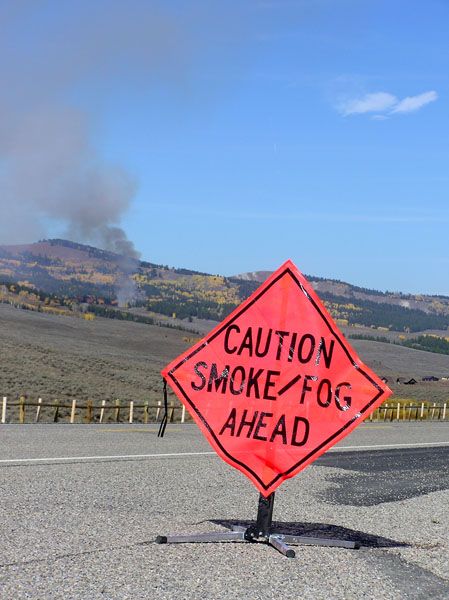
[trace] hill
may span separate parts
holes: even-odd
[[[83,309],[105,316],[118,316],[111,310],[120,306],[130,308],[129,314],[158,319],[163,314],[168,322],[175,319],[187,324],[195,320],[219,321],[223,318],[251,293],[270,272],[258,272],[229,277],[209,274],[181,268],[173,268],[125,257],[90,246],[59,239],[53,239],[25,245],[0,246],[0,282],[3,286],[0,299],[7,302],[19,302],[10,295],[21,294],[21,303],[30,309],[46,306],[72,313]],[[444,296],[416,295],[370,290],[339,281],[307,276],[339,325],[409,333],[431,330],[444,331],[449,327],[449,298]]]
[[[142,307],[151,312],[187,319],[191,317],[219,320],[227,314],[247,295],[257,286],[238,281],[232,281],[222,276],[206,274],[186,269],[178,269],[129,258],[93,247],[64,240],[45,240],[35,244],[8,246],[0,246],[0,284],[16,283],[25,290],[34,289],[62,300],[64,305],[80,304]]]
[[[449,297],[438,295],[408,294],[400,292],[384,292],[365,288],[354,285],[338,280],[321,278],[311,275],[307,275],[308,280],[311,282],[314,288],[322,299],[330,298],[333,301],[337,300],[341,302],[352,300],[357,304],[365,302],[377,304],[385,304],[411,310],[411,311],[418,310],[426,314],[431,315],[447,316],[449,313]],[[236,277],[249,282],[262,283],[272,273],[269,271],[259,271],[237,275]]]

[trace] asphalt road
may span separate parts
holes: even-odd
[[[155,426],[114,425],[49,425],[1,426],[0,431],[0,599],[94,599],[193,598],[218,599],[294,597],[304,599],[408,599],[449,598],[449,423],[364,424],[297,477],[283,484],[276,494],[274,517],[279,530],[360,541],[361,550],[298,546],[296,559],[287,559],[264,544],[234,543],[223,544],[155,545],[157,534],[218,531],[235,524],[248,524],[256,515],[258,493],[246,478],[216,457],[195,426],[169,426],[165,439],[157,440]]]
[[[415,497],[437,491],[449,489],[449,443],[447,446],[404,448],[360,452],[328,453],[317,461],[318,465],[338,468],[351,472],[328,477],[337,487],[329,488],[325,494],[325,499],[341,504],[350,504],[356,506],[372,506],[386,502],[393,502]],[[353,477],[352,473],[357,471],[357,478]]]

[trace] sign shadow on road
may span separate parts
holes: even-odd
[[[317,537],[333,540],[341,540],[352,541],[358,543],[360,547],[379,548],[410,547],[410,544],[356,530],[333,524],[302,522],[283,522],[275,521],[274,524],[277,532],[284,535],[290,535],[298,533],[305,539],[309,538],[313,539]],[[208,522],[227,528],[231,530],[235,527],[241,527],[246,528],[252,525],[252,521],[240,520],[218,519],[213,519]]]

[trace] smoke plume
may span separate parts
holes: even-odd
[[[170,88],[184,95],[198,59],[210,62],[212,49],[215,61],[233,55],[242,60],[236,41],[244,38],[242,23],[251,22],[260,5],[242,3],[238,0],[223,3],[216,0],[193,0],[183,3],[160,0],[80,0],[73,2],[58,0],[4,0],[0,5],[0,213],[0,243],[30,242],[49,235],[66,236],[75,241],[91,243],[126,256],[124,271],[130,273],[139,255],[120,224],[136,193],[136,180],[122,167],[104,160],[95,143],[102,124],[101,113],[116,90],[146,91],[155,84]],[[220,65],[214,64],[214,71],[220,72]]]
[[[98,117],[82,108],[83,103],[78,91],[89,89],[101,100],[109,85],[123,80],[124,85],[146,85],[159,78],[175,78],[183,69],[190,48],[185,29],[180,27],[180,17],[154,8],[155,4],[136,1],[124,2],[114,0],[90,2],[31,2],[16,0],[8,7],[0,6],[0,70],[2,77],[0,94],[0,243],[30,242],[56,231],[73,240],[91,243],[125,256],[121,266],[126,278],[134,269],[139,255],[119,223],[129,208],[136,190],[136,180],[121,167],[103,160],[92,139]],[[125,281],[121,301],[134,292]]]
[[[116,225],[129,207],[136,188],[131,176],[118,166],[102,163],[90,143],[87,117],[75,109],[60,106],[36,108],[19,116],[9,114],[9,125],[1,139],[0,149],[5,158],[6,166],[2,178],[6,184],[5,192],[2,196],[2,207],[7,215],[12,210],[16,223],[11,223],[9,216],[2,224],[2,238],[5,234],[16,241],[24,236],[22,228],[25,223],[25,235],[29,236],[31,231],[42,236],[50,220],[65,227],[65,234],[72,239],[94,243],[111,250],[130,255],[135,253],[131,242],[127,240],[124,231]]]

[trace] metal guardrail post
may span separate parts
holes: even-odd
[[[38,405],[37,405],[35,421],[37,423],[39,422],[41,410],[42,399],[40,396],[38,399]]]
[[[6,421],[6,417],[7,403],[7,398],[5,395],[2,400],[2,405],[1,422],[3,425]]]
[[[106,400],[103,399],[101,403],[101,408],[100,412],[99,423],[102,423],[103,421],[105,408]]]
[[[70,423],[73,424],[75,421],[76,403],[76,399],[73,399],[72,402],[70,419]]]

